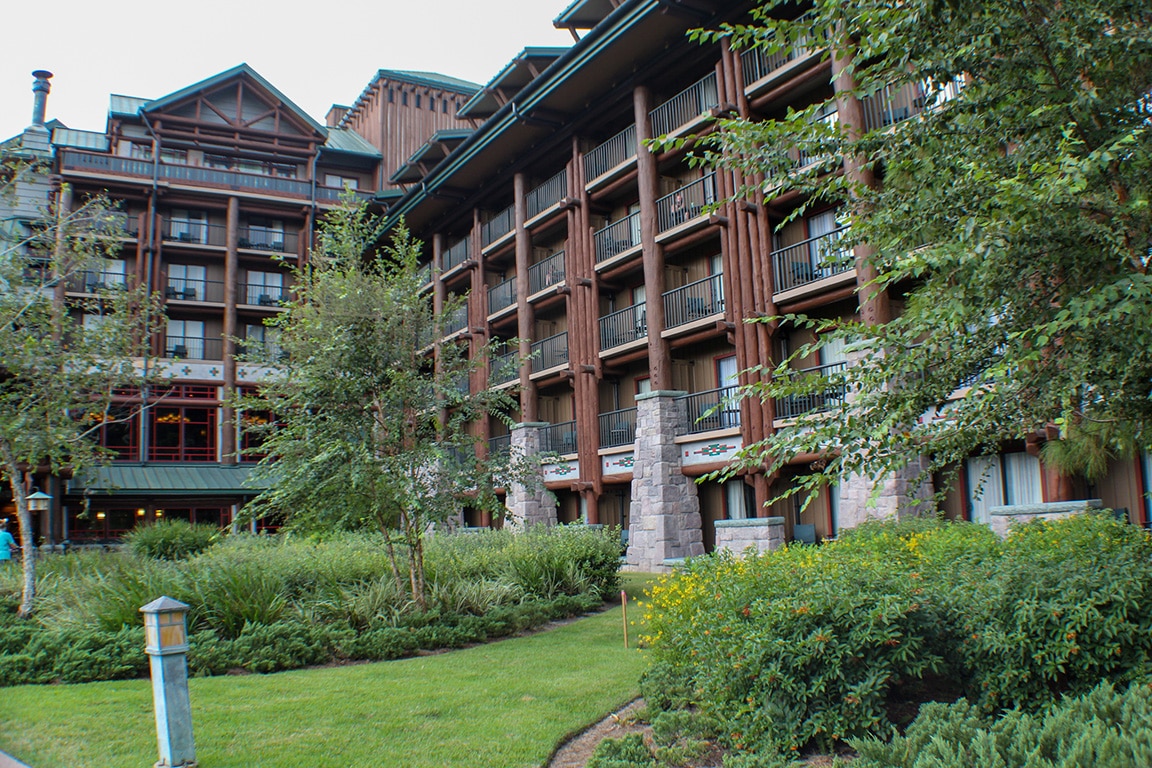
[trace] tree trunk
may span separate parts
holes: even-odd
[[[411,518],[405,513],[401,513],[401,524],[408,547],[408,555],[409,577],[413,598],[419,610],[424,611],[428,608],[423,582],[423,575],[418,563],[419,551],[419,531],[415,530]]]
[[[396,560],[396,555],[390,529],[381,525],[381,530],[385,537],[386,549],[393,578],[399,592],[403,594],[404,588],[404,584]]]
[[[27,618],[33,613],[35,595],[34,531],[27,499],[27,491],[22,480],[23,474],[18,467],[16,459],[10,446],[5,443],[0,447],[10,480],[10,485],[17,508],[21,537],[22,560],[24,576],[22,598],[18,611],[19,618]]]

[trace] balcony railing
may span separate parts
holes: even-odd
[[[148,161],[122,157],[99,153],[93,153],[70,150],[61,150],[62,159],[61,163],[63,170],[95,172],[121,176],[152,177],[153,163]]]
[[[646,302],[640,302],[600,318],[599,322],[600,330],[600,342],[601,350],[606,350],[646,338],[648,332],[646,320]]]
[[[619,133],[588,152],[584,157],[585,179],[586,184],[607,173],[616,167],[636,156],[637,145],[635,124],[632,124]]]
[[[532,372],[535,373],[547,370],[554,367],[567,364],[569,359],[568,342],[568,333],[565,331],[535,342],[530,346],[533,354],[532,363]]]
[[[294,232],[286,232],[261,228],[244,227],[240,229],[237,244],[239,248],[267,251],[275,253],[285,253],[294,254],[298,253],[298,234]]]
[[[194,360],[223,360],[223,340],[219,338],[207,338],[169,335],[166,340],[165,351],[165,357]]]
[[[777,293],[799,287],[850,270],[854,265],[851,249],[841,243],[846,227],[774,251],[772,255]]]
[[[511,434],[492,436],[488,440],[488,452],[490,456],[498,456],[511,454]]]
[[[700,117],[719,105],[716,75],[713,71],[695,83],[655,108],[650,113],[653,134],[657,136],[669,134]]]
[[[801,36],[795,41],[770,55],[761,48],[754,48],[746,50],[741,53],[741,60],[744,77],[744,86],[748,87],[780,69],[789,63],[804,57],[823,46],[812,46],[807,36]]]
[[[515,304],[517,299],[516,292],[516,280],[514,277],[503,281],[495,286],[490,287],[488,292],[489,306],[488,304],[489,313],[493,314],[502,310]]]
[[[288,360],[287,354],[277,342],[259,339],[244,339],[240,344],[240,351],[248,357],[250,362],[267,362],[274,363]]]
[[[491,359],[490,374],[490,384],[499,385],[515,381],[519,378],[519,357],[518,350],[514,350],[495,356]]]
[[[201,220],[192,220],[164,218],[161,235],[163,241],[176,243],[208,245],[222,247],[227,244],[227,233],[226,226],[221,224],[211,224]]]
[[[547,288],[565,281],[565,254],[563,250],[529,267],[529,291],[530,295],[534,294]]]
[[[529,192],[526,199],[527,209],[527,217],[530,219],[538,215],[552,206],[558,204],[567,192],[567,175],[566,170],[562,170]]]
[[[595,232],[594,237],[597,263],[603,262],[640,244],[640,212],[637,211]]]
[[[482,225],[481,231],[482,237],[482,246],[485,247],[496,241],[511,231],[514,225],[515,219],[514,206],[509,206],[495,215]]]
[[[600,448],[606,448],[616,447],[634,444],[635,438],[637,407],[632,407],[604,413],[599,415]]]
[[[925,94],[923,86],[918,83],[908,83],[898,88],[886,87],[874,94],[863,99],[862,104],[866,129],[871,130],[881,129],[914,117],[924,110]]]
[[[242,304],[265,307],[276,307],[291,300],[290,290],[286,287],[277,285],[266,285],[254,283],[240,283],[238,287],[237,301]]]
[[[127,275],[122,272],[100,271],[81,271],[70,276],[67,280],[67,291],[78,293],[95,293],[105,290],[122,290],[127,288]]]
[[[468,259],[470,254],[469,238],[465,237],[453,245],[442,253],[442,271],[446,272],[458,266]]]
[[[723,313],[725,308],[722,275],[717,274],[669,291],[663,295],[665,314],[665,324],[667,328],[672,328],[714,315]]]
[[[703,214],[706,206],[716,201],[714,172],[709,174],[660,198],[656,202],[659,232],[663,233]]]
[[[740,411],[737,399],[738,386],[728,386],[701,392],[684,395],[679,398],[683,404],[685,417],[684,428],[685,433],[691,434],[723,429],[739,428],[740,424]]]
[[[540,447],[542,452],[553,452],[563,455],[577,452],[577,437],[575,421],[569,421],[549,425],[541,429],[540,436]]]
[[[168,277],[164,293],[166,299],[173,300],[201,302],[223,303],[225,300],[224,281],[175,277]]]
[[[318,202],[331,203],[339,203],[347,191],[343,188],[317,186],[316,191],[316,199]],[[353,196],[357,202],[369,200],[374,196],[373,192],[362,190],[351,190]]]
[[[443,331],[444,335],[449,335],[465,329],[468,325],[468,306],[466,302],[464,304],[445,314],[443,318]]]
[[[832,384],[822,391],[804,394],[792,395],[775,400],[775,418],[780,419],[794,418],[810,413],[815,413],[827,410],[841,403],[845,396],[846,386],[842,383]],[[841,361],[799,370],[794,375],[828,376],[844,370],[846,364]]]
[[[432,267],[431,263],[428,263],[419,268],[418,273],[419,281],[421,286],[424,287],[428,286],[432,281]]]
[[[106,218],[97,223],[96,229],[106,233],[129,239],[135,239],[139,236],[140,221],[137,216],[121,212],[106,213]]]

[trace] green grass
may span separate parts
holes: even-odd
[[[547,632],[449,653],[390,662],[298,671],[259,676],[203,678],[190,681],[194,729],[200,768],[298,767],[307,768],[367,766],[510,768],[541,765],[559,741],[637,695],[637,681],[644,665],[644,655],[635,649],[636,626],[631,628],[632,650],[623,650],[620,607]],[[20,686],[0,692],[0,748],[36,768],[66,764],[74,768],[139,768],[156,760],[155,734],[149,681],[140,680],[65,686]],[[622,582],[632,598],[638,597],[650,577],[624,573]],[[628,618],[639,620],[640,610],[634,607]]]

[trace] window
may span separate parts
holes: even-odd
[[[147,160],[152,160],[152,146],[148,144],[130,143],[129,156],[134,159]]]
[[[206,301],[206,267],[202,265],[172,264],[168,268],[168,279],[165,294],[166,298]]]
[[[240,247],[278,251],[282,252],[284,247],[284,224],[282,220],[265,217],[249,216],[246,236],[241,238],[239,242]]]
[[[326,174],[324,185],[328,187],[343,189],[349,189],[354,190],[358,189],[358,178],[342,176],[337,174]]]
[[[445,114],[449,113],[449,100],[444,99],[442,103],[442,112]]]
[[[173,357],[193,359],[205,359],[205,349],[204,322],[195,320],[179,320],[169,319],[167,327],[167,341],[166,352],[169,357]]]
[[[166,164],[187,164],[188,158],[187,150],[179,149],[162,149],[160,153],[160,161]]]
[[[102,447],[114,453],[114,460],[134,461],[139,459],[139,438],[138,419],[129,407],[114,407],[106,413],[93,414],[93,420],[103,422],[96,433],[96,441]]]
[[[415,108],[419,109],[420,107],[421,109],[421,94],[415,94]]]
[[[249,270],[245,303],[250,305],[263,306],[276,306],[285,298],[283,288],[283,273],[277,272],[265,272]]]
[[[989,519],[989,507],[1038,503],[1043,501],[1040,466],[1037,458],[1023,451],[998,455],[972,457],[966,460],[967,493],[973,522],[987,523]]]
[[[280,358],[282,351],[277,342],[279,333],[278,329],[267,327],[261,324],[246,324],[245,329],[245,350],[248,354],[274,361]]]
[[[205,153],[203,162],[205,166],[211,168],[227,170],[232,167],[232,162],[230,158],[222,155]]]
[[[829,235],[839,229],[835,210],[828,210],[810,217],[807,220],[809,243],[809,257],[812,270],[816,276],[825,277],[832,274],[832,267],[838,260],[838,250],[835,238],[824,236]]]
[[[745,519],[749,517],[749,511],[755,508],[754,489],[739,478],[734,478],[722,483],[725,500],[726,519]]]
[[[720,388],[726,391],[720,394],[725,400],[721,400],[718,418],[720,428],[732,428],[740,426],[740,412],[738,403],[726,401],[726,398],[734,396],[735,390],[739,383],[737,358],[734,354],[716,359],[717,380]],[[729,394],[728,388],[732,388]]]
[[[211,407],[158,407],[152,409],[152,442],[149,459],[157,461],[216,461],[216,409]]]
[[[296,165],[276,163],[268,163],[268,171],[269,175],[282,178],[297,178],[298,168]]]
[[[401,102],[402,106],[408,106],[408,93],[403,91],[401,93]]]
[[[388,103],[394,103],[394,89],[389,87],[387,97]]]
[[[126,262],[122,259],[106,259],[99,270],[86,273],[85,291],[90,293],[105,289],[124,288],[126,284]]]
[[[172,240],[185,243],[206,243],[207,219],[205,213],[198,211],[192,211],[185,209],[174,209],[169,222],[169,235]]]

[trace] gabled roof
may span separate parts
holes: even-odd
[[[334,128],[327,128],[327,141],[322,147],[322,151],[363,155],[378,159],[382,156],[380,151],[364,138],[350,129]]]
[[[134,116],[138,114],[140,108],[150,102],[150,99],[116,94],[111,94],[110,101],[109,114],[120,116]]]
[[[528,47],[511,60],[507,65],[467,102],[458,110],[458,116],[468,118],[486,118],[496,113],[503,104],[511,100],[515,95],[553,62],[569,50],[564,47]]]
[[[283,105],[317,134],[322,136],[326,134],[326,129],[276,88],[246,63],[242,63],[237,66],[200,81],[160,98],[147,103],[140,108],[141,112],[150,113],[169,107],[199,93],[237,78],[246,77],[255,82]]]
[[[414,84],[449,90],[465,94],[472,94],[481,87],[479,84],[434,72],[380,69],[372,82],[382,79],[403,80]]]
[[[444,129],[435,132],[389,179],[394,183],[400,184],[418,182],[428,171],[445,158],[458,146],[462,144],[473,132],[468,129]]]
[[[69,147],[106,152],[109,148],[108,136],[102,132],[87,131],[57,127],[52,132],[51,142],[56,147]]]

